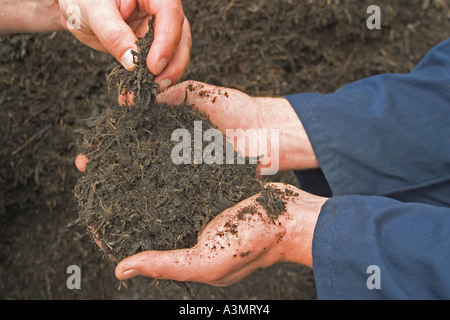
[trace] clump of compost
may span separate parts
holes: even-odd
[[[215,127],[205,115],[188,105],[172,106],[156,103],[156,85],[146,65],[146,57],[153,39],[152,19],[149,24],[149,32],[137,42],[140,52],[134,52],[136,67],[131,73],[118,65],[112,68],[108,78],[110,86],[114,87],[121,93],[134,92],[134,105],[112,107],[96,118],[88,129],[84,130],[81,150],[90,160],[83,175],[74,190],[80,209],[77,223],[87,228],[98,244],[115,263],[126,257],[145,250],[167,250],[191,247],[195,244],[199,233],[209,221],[224,210],[253,195],[262,193],[258,199],[272,219],[285,210],[283,196],[264,187],[264,181],[256,177],[256,164],[208,164],[175,164],[171,156],[177,141],[171,141],[172,133],[177,129],[185,129],[194,137],[194,121],[201,121],[204,131]],[[190,149],[194,158],[194,141]],[[210,143],[202,141],[203,149]],[[229,142],[223,136],[223,146]],[[240,155],[234,152],[235,160]]]

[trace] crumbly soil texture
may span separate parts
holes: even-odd
[[[201,140],[201,149],[198,143],[198,124],[202,127],[201,137],[207,129],[216,129],[207,117],[189,105],[172,106],[156,102],[156,86],[146,64],[146,57],[153,38],[153,27],[150,20],[149,31],[144,38],[138,38],[139,53],[133,53],[137,59],[136,67],[131,73],[119,65],[113,68],[108,78],[111,86],[117,88],[119,93],[134,92],[134,101],[132,105],[110,108],[96,118],[91,127],[83,132],[82,152],[89,158],[85,175],[80,179],[74,190],[80,207],[80,214],[77,223],[87,228],[99,245],[115,263],[142,250],[167,250],[192,247],[196,242],[197,236],[209,221],[224,210],[257,193],[261,193],[259,200],[272,222],[285,209],[282,195],[271,187],[264,187],[264,181],[256,177],[257,161],[247,158],[241,165],[240,154],[233,151],[233,146],[221,135],[222,142]],[[203,156],[221,159],[223,163],[205,163]],[[179,130],[184,130],[183,141],[172,137]],[[231,149],[234,161],[228,165],[225,160]],[[187,157],[189,162],[178,163],[179,157]],[[223,148],[207,148],[212,143]],[[174,148],[182,142],[181,156],[179,148]],[[217,158],[215,152],[223,153]]]
[[[153,104],[144,106],[139,105],[110,108],[96,120],[93,128],[84,132],[84,154],[91,160],[87,165],[86,173],[79,181],[75,188],[75,193],[81,209],[78,222],[90,229],[100,243],[105,252],[117,262],[126,257],[143,250],[165,250],[191,247],[196,243],[197,235],[209,221],[219,213],[240,201],[262,191],[262,182],[256,176],[256,166],[251,164],[175,164],[172,160],[172,151],[179,141],[171,141],[172,132],[183,127],[194,137],[194,121],[202,121],[204,129],[213,128],[208,119],[190,106],[184,105],[175,107],[164,104]],[[191,159],[194,159],[194,140],[190,147]],[[203,147],[207,146],[208,142],[203,142]]]

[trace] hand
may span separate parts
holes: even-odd
[[[318,168],[319,164],[305,130],[296,112],[286,98],[258,97],[252,97],[240,91],[228,88],[224,88],[193,81],[188,81],[172,87],[159,94],[157,98],[158,102],[163,102],[173,105],[179,105],[184,102],[198,109],[207,115],[212,123],[225,135],[230,138],[229,132],[234,135],[230,141],[242,154],[253,157],[263,154],[272,162],[261,167],[273,166],[280,170],[294,170]],[[258,142],[258,148],[251,148],[250,143],[245,143],[246,139]]]
[[[148,20],[155,14],[155,38],[148,55],[147,64],[150,71],[157,76],[155,80],[160,86],[160,90],[163,90],[180,79],[188,64],[190,56],[191,41],[190,26],[184,14],[180,0],[101,0],[97,1],[85,0],[59,0],[62,15],[65,19],[64,27],[68,30],[83,43],[97,50],[109,52],[126,68],[131,70],[134,66],[131,50],[137,50],[136,44],[137,36],[143,36],[148,30]]]
[[[286,212],[279,215],[275,222],[269,218],[260,204],[256,201],[257,195],[247,199],[228,209],[209,222],[199,236],[197,244],[193,248],[168,251],[146,251],[136,254],[121,261],[116,268],[116,277],[121,280],[128,279],[138,275],[160,279],[168,279],[184,281],[200,282],[217,286],[224,286],[232,284],[244,278],[258,268],[264,268],[279,262],[295,262],[312,268],[312,243],[315,226],[322,206],[327,199],[309,194],[289,185],[278,183],[272,185],[282,190],[289,189],[295,194],[286,200]],[[246,214],[243,219],[239,217],[239,210],[252,204],[259,213]]]
[[[276,171],[281,170],[296,170],[318,168],[319,164],[305,130],[299,118],[288,101],[283,98],[261,97],[252,97],[238,90],[220,87],[194,81],[187,81],[170,88],[156,96],[159,103],[167,103],[173,105],[179,105],[184,102],[196,108],[207,115],[211,121],[223,134],[227,135],[227,130],[234,130],[230,141],[243,155],[252,157],[269,153],[270,163],[264,163],[261,167],[275,167]],[[77,161],[77,166],[80,171],[84,171],[87,158],[81,157]],[[128,96],[128,103],[132,103],[132,94],[119,96],[119,103],[123,105]],[[250,148],[250,143],[245,143],[246,139],[258,142],[258,148]],[[259,129],[267,133],[263,142],[264,135],[257,134]],[[260,153],[262,144],[266,152]],[[256,137],[249,137],[253,131]]]

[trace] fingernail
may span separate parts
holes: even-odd
[[[132,278],[139,275],[139,272],[138,271],[134,269],[129,269],[131,270],[127,270],[123,272],[123,276],[124,280]]]
[[[161,73],[167,65],[168,63],[167,59],[163,58],[157,63],[157,75],[161,74]]]
[[[121,58],[120,62],[127,70],[131,71],[133,70],[135,66],[133,56],[131,52],[132,49],[130,49],[126,51]]]
[[[161,81],[160,86],[160,90],[161,92],[168,88],[170,85],[171,87],[172,81],[169,79],[165,79]]]

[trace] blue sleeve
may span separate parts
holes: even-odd
[[[295,109],[307,132],[321,167],[323,178],[316,180],[322,185],[329,188],[331,197],[322,210],[316,227],[313,246],[314,272],[319,298],[450,298],[450,73],[450,38],[432,49],[410,74],[383,74],[351,83],[330,94],[305,93],[286,97]],[[370,276],[366,269],[373,265],[380,269],[381,289],[369,289],[366,282]]]
[[[380,195],[403,194],[411,191],[443,184],[445,191],[438,200],[434,195],[429,203],[450,206],[450,94],[450,38],[431,50],[417,67],[410,74],[385,74],[371,77],[349,84],[330,94],[305,93],[286,97],[297,112],[308,134],[319,162],[333,195]]]
[[[316,228],[313,243],[313,270],[315,278],[318,299],[450,299],[450,209],[418,203],[405,203],[385,197],[367,196],[337,196],[329,199],[322,208]]]

